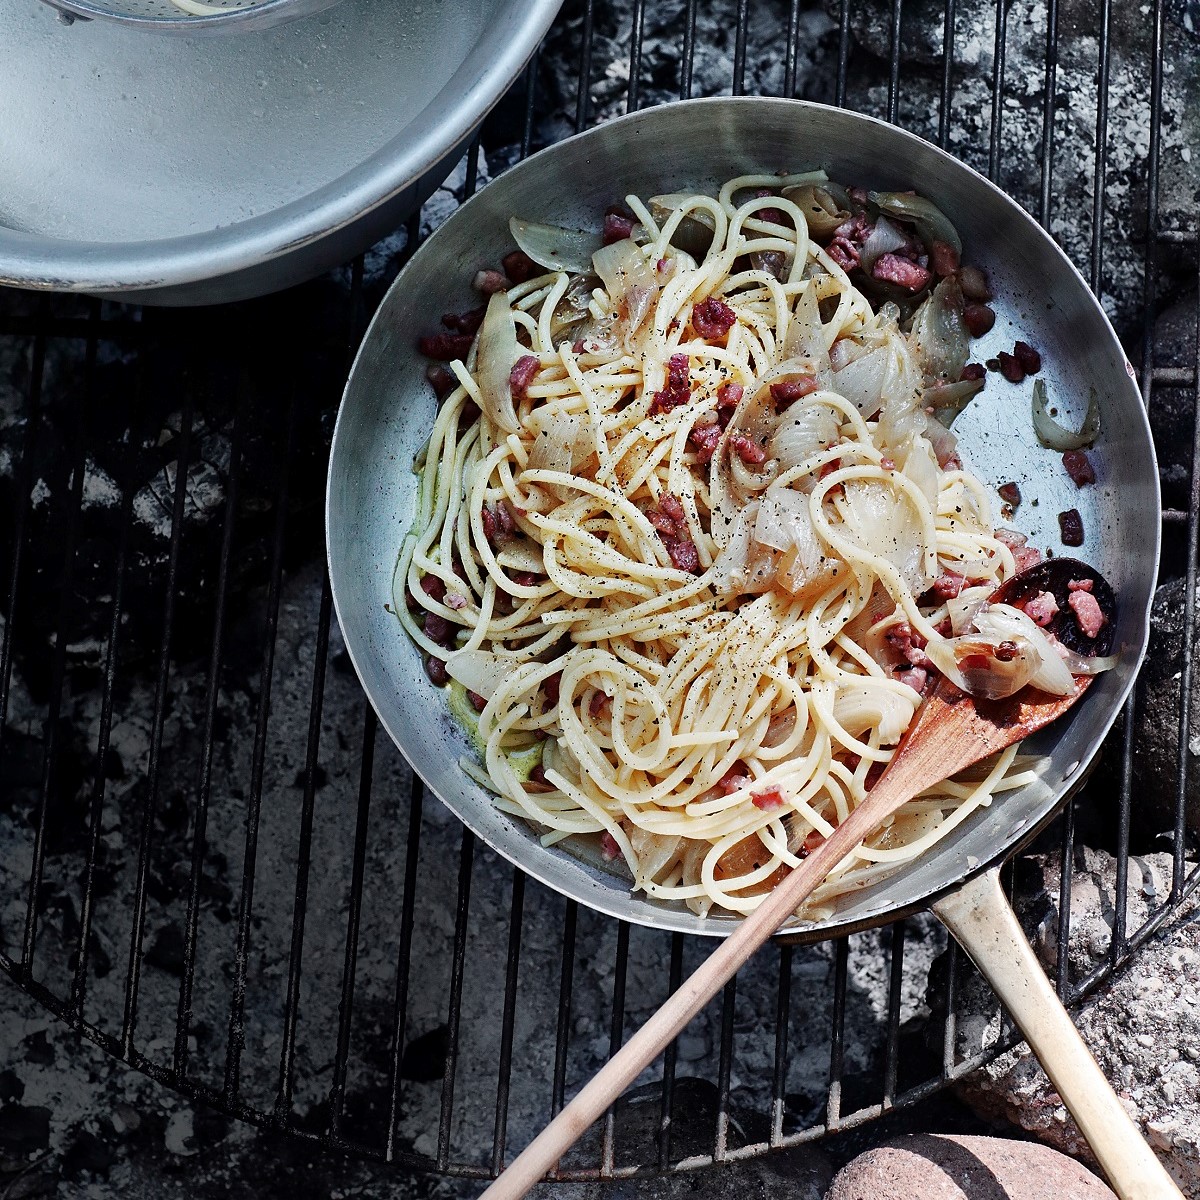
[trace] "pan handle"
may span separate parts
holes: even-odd
[[[1127,1113],[1052,988],[1001,889],[998,868],[990,869],[932,905],[933,910],[988,980],[1018,1026],[1079,1127],[1113,1187],[1123,1200],[1183,1200],[1180,1192]]]

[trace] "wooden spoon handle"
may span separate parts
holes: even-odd
[[[657,1055],[661,1053],[720,988],[787,919],[824,878],[878,825],[883,816],[878,807],[863,804],[835,829],[831,837],[784,878],[756,909],[649,1019],[483,1193],[484,1200],[513,1200],[526,1194]]]
[[[983,973],[1015,1021],[1076,1122],[1121,1200],[1182,1200],[1182,1194],[1142,1136],[1105,1077],[1052,988],[1001,889],[998,868],[991,869],[933,905],[933,910]]]

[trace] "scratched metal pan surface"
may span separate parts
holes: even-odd
[[[1016,848],[1044,823],[1079,779],[1121,709],[1144,652],[1158,559],[1160,503],[1155,458],[1146,416],[1129,364],[1106,317],[1075,268],[1026,212],[982,177],[926,142],[879,121],[812,103],[772,99],[727,98],[683,102],[630,115],[553,146],[508,171],[463,206],[425,243],[395,282],[369,328],[350,375],[335,431],[328,477],[327,543],[334,602],[349,653],[381,721],[428,787],[482,839],[544,884],[595,909],[642,925],[699,934],[725,935],[737,918],[698,918],[685,908],[631,894],[628,881],[559,849],[542,848],[534,829],[497,811],[488,796],[459,766],[474,751],[423,670],[421,658],[388,610],[398,549],[413,517],[418,482],[411,465],[434,420],[435,402],[414,342],[418,333],[436,328],[440,313],[472,307],[471,276],[510,250],[509,216],[594,228],[605,207],[624,195],[711,190],[730,177],[749,172],[824,168],[832,179],[876,188],[917,189],[938,204],[960,229],[967,260],[987,269],[995,293],[996,327],[972,352],[982,360],[1024,338],[1042,351],[1044,380],[1064,423],[1081,423],[1091,387],[1098,391],[1103,431],[1094,451],[1098,483],[1078,490],[1055,455],[1038,445],[1031,426],[1030,385],[1013,386],[996,377],[955,423],[965,463],[990,485],[1017,481],[1024,499],[1013,522],[1037,545],[1063,553],[1056,514],[1072,507],[1081,511],[1087,541],[1076,554],[1101,569],[1115,588],[1121,605],[1114,641],[1121,658],[1069,715],[1025,744],[1042,757],[1036,782],[1000,798],[919,859],[842,901],[829,920],[788,928],[803,939],[849,931],[922,907]]]

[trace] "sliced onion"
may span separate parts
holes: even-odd
[[[592,254],[591,261],[594,272],[599,275],[610,297],[616,302],[621,302],[632,288],[639,287],[654,289],[657,285],[654,269],[638,246],[630,239],[626,238],[601,247]]]
[[[881,215],[860,250],[860,266],[869,275],[878,258],[884,254],[892,252],[908,244],[909,238],[903,231],[885,217]]]
[[[799,493],[784,487],[772,487],[765,493],[760,502],[754,529],[754,540],[760,544],[782,552],[798,544],[817,545],[813,529],[808,498]]]
[[[629,841],[638,859],[638,883],[642,884],[652,882],[659,871],[675,857],[682,840],[681,836],[670,836],[643,829],[633,825],[628,831]]]
[[[839,435],[839,421],[835,410],[826,403],[794,403],[783,413],[768,443],[769,456],[778,460],[780,472],[799,465],[815,453],[836,443]]]
[[[520,428],[513,403],[509,378],[511,371],[523,350],[517,339],[515,323],[506,293],[502,291],[491,296],[478,336],[476,371],[484,411],[492,423],[507,434],[517,432]]]
[[[805,360],[810,364],[812,372],[824,386],[828,386],[832,367],[814,287],[809,285],[800,295],[793,310],[783,348],[784,358]]]
[[[938,241],[949,244],[961,258],[962,250],[961,239],[955,227],[940,209],[925,197],[909,192],[868,192],[868,198],[890,217],[906,221],[914,225],[928,248]]]
[[[773,551],[762,547],[753,538],[760,503],[754,501],[742,508],[733,523],[724,546],[718,555],[713,567],[713,587],[718,593],[727,595],[753,591],[765,591],[772,585],[777,565],[777,556]]]
[[[856,406],[865,417],[870,418],[879,410],[884,383],[892,357],[891,349],[887,346],[881,346],[856,358],[833,372],[832,386],[835,391]]]
[[[715,221],[711,213],[704,209],[692,209],[681,219],[671,238],[671,244],[698,260],[703,258],[708,253],[715,235]],[[693,198],[693,193],[680,193],[651,197],[648,203],[649,211],[660,226],[664,225],[678,208]]]
[[[974,628],[995,644],[1008,640],[1028,645],[1034,665],[1034,672],[1030,680],[1031,685],[1053,695],[1070,695],[1075,686],[1070,672],[1043,629],[1038,626],[1022,611],[1006,604],[995,604],[983,607],[974,618]]]
[[[901,694],[900,690],[863,682],[851,684],[839,689],[833,708],[834,719],[853,737],[858,737],[871,730],[878,729],[881,744],[892,745],[898,742],[910,723],[921,698],[915,690],[905,689],[910,695]]]
[[[810,236],[822,243],[832,237],[837,228],[849,218],[850,214],[831,193],[828,185],[816,184],[807,184],[783,189],[782,195],[793,202],[802,212],[806,220]]]
[[[944,427],[949,427],[970,401],[984,386],[985,380],[963,380],[956,383],[942,384],[925,390],[922,394],[922,406],[934,409],[936,418]]]
[[[930,441],[940,467],[945,469],[957,452],[957,438],[951,431],[935,419],[927,414],[922,413],[926,423],[924,432]]]
[[[1094,387],[1090,390],[1087,414],[1079,431],[1073,433],[1049,416],[1045,382],[1040,378],[1034,381],[1032,399],[1032,415],[1034,430],[1042,444],[1048,448],[1060,452],[1083,449],[1093,444],[1100,432],[1100,414],[1097,392]]]
[[[512,216],[509,222],[510,230],[519,248],[538,264],[550,270],[584,273],[591,269],[592,254],[602,246],[602,237],[595,233],[530,222]]]
[[[590,273],[574,276],[557,305],[551,319],[551,339],[557,345],[562,339],[564,334],[574,326],[588,317],[589,306],[594,289],[599,283],[598,278]]]
[[[921,491],[936,513],[940,486],[940,474],[938,460],[930,442],[923,434],[916,434],[911,439],[903,454],[900,465],[905,474]]]
[[[965,588],[957,597],[949,598],[946,603],[953,633],[959,635],[969,628],[975,616],[987,601],[992,589],[989,585]]]
[[[1118,663],[1119,655],[1104,656],[1084,656],[1076,653],[1051,636],[1049,638],[1053,647],[1073,675],[1095,675],[1112,669]]]
[[[877,555],[895,566],[914,593],[923,592],[928,583],[923,566],[925,555],[920,525],[912,506],[891,488],[872,481],[849,481],[844,485],[845,519],[841,532],[866,552]]]
[[[446,660],[446,670],[450,677],[469,690],[489,700],[512,673],[514,664],[511,659],[503,659],[485,650],[459,650]]]
[[[936,668],[963,691],[976,698],[995,700],[1012,696],[1032,680],[1036,664],[1028,646],[1017,641],[1014,656],[1005,662],[994,657],[995,644],[986,638],[968,635],[963,637],[931,640],[925,647],[925,652]],[[987,666],[961,666],[961,660],[969,660],[976,656],[983,658]]]
[[[628,327],[629,334],[635,334],[640,328],[652,310],[659,293],[657,286],[635,285],[626,294],[626,303]]]
[[[914,314],[909,340],[915,345],[918,362],[927,380],[947,381],[953,386],[959,380],[969,355],[969,336],[963,318],[964,301],[960,285],[952,275],[941,280]]]

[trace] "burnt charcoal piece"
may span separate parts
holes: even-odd
[[[12,1100],[20,1100],[24,1093],[25,1087],[24,1083],[11,1068],[0,1071],[0,1102],[6,1102]]]
[[[1000,586],[993,595],[993,600],[1019,607],[1042,592],[1051,592],[1055,597],[1060,609],[1044,628],[1072,651],[1084,656],[1102,656],[1110,653],[1113,645],[1118,609],[1115,593],[1099,571],[1087,564],[1071,558],[1054,558],[1021,572]],[[1093,594],[1107,620],[1095,638],[1088,637],[1081,629],[1069,604],[1070,583],[1076,581],[1091,581]]]
[[[173,922],[158,930],[150,947],[145,956],[145,961],[175,976],[183,976],[184,938],[181,929]]]
[[[26,1106],[18,1104],[5,1104],[0,1109],[0,1148],[13,1155],[25,1155],[47,1149],[49,1142],[50,1109],[39,1106]]]
[[[63,1175],[67,1178],[74,1178],[84,1174],[94,1175],[106,1178],[116,1158],[115,1151],[98,1136],[85,1130],[76,1134],[72,1140],[63,1157],[61,1167]]]
[[[23,1043],[25,1061],[39,1065],[52,1065],[55,1061],[55,1047],[49,1042],[46,1030],[38,1030],[25,1039]]]
[[[443,1024],[413,1039],[404,1049],[400,1074],[403,1079],[418,1082],[430,1082],[443,1077],[448,1049],[448,1028]]]

